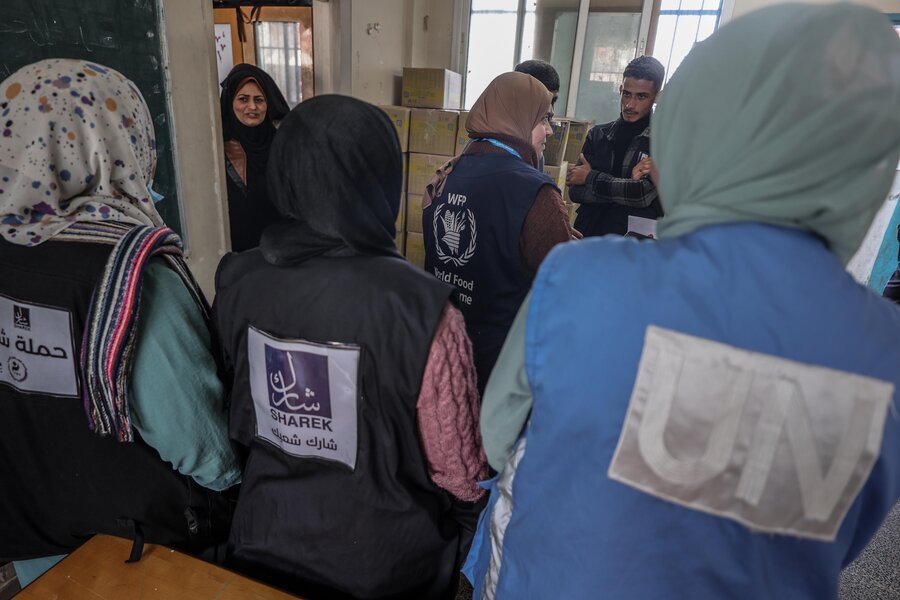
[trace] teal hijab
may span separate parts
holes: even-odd
[[[658,224],[659,237],[675,237],[717,223],[757,222],[812,231],[824,239],[831,250],[847,263],[859,246],[892,183],[900,155],[900,40],[883,14],[851,3],[820,6],[788,4],[765,8],[735,20],[693,49],[662,93],[653,121],[652,153],[659,173],[659,190],[666,215]]]

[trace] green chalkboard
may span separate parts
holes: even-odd
[[[156,207],[168,225],[182,234],[172,146],[171,121],[168,110],[166,78],[162,51],[158,0],[3,0],[0,12],[0,81],[23,66],[47,58],[75,58],[87,60],[116,69],[135,82],[146,100],[154,121],[158,153],[158,164],[153,188],[166,197]]]

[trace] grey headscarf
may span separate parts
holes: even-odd
[[[654,119],[653,153],[660,175],[660,194],[667,216],[659,222],[659,237],[680,236],[712,223],[761,222],[816,232],[846,264],[855,252],[889,190],[900,155],[900,41],[884,15],[868,8],[845,3],[826,6],[788,4],[765,8],[735,20],[693,49],[662,93]]]

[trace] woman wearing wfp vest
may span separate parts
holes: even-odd
[[[693,48],[663,91],[654,119],[653,153],[665,216],[659,223],[659,241],[651,244],[607,236],[561,247],[548,256],[508,338],[484,398],[482,429],[491,465],[501,471],[467,565],[479,598],[594,598],[598,589],[613,598],[836,599],[840,570],[862,550],[900,495],[900,369],[900,310],[855,282],[845,268],[890,189],[900,152],[900,41],[882,14],[851,4],[820,6],[792,4],[766,8],[734,20]]]
[[[150,185],[157,163],[151,114],[135,84],[108,67],[77,60],[53,59],[23,67],[0,84],[0,104],[5,126],[0,142],[0,448],[0,561],[54,557],[15,565],[23,584],[95,533],[114,534],[195,551],[224,540],[228,526],[225,502],[214,492],[238,483],[240,474],[227,437],[224,391],[211,348],[205,301],[181,256],[181,239],[165,226],[154,206]]]
[[[453,598],[459,562],[469,543],[483,492],[477,485],[487,469],[477,432],[478,400],[470,347],[460,312],[448,302],[452,289],[403,260],[393,243],[401,190],[402,164],[397,132],[382,110],[346,96],[318,96],[295,107],[282,123],[272,148],[268,174],[272,200],[282,219],[264,231],[259,249],[226,256],[218,269],[215,311],[228,364],[233,373],[231,436],[249,455],[230,539],[235,566],[306,597],[403,598]]]
[[[455,287],[473,346],[479,389],[484,389],[507,332],[541,262],[555,244],[581,237],[570,225],[560,192],[549,176],[537,170],[547,137],[551,135],[552,95],[541,82],[529,75],[513,72],[500,75],[491,82],[472,107],[465,125],[472,141],[461,156],[457,156],[439,171],[426,190],[423,206],[423,226],[425,249],[425,270]]]

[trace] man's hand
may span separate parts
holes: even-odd
[[[576,186],[585,185],[588,175],[592,169],[582,152],[579,156],[579,164],[569,169],[566,176],[566,186]]]
[[[652,161],[651,157],[647,157],[642,160],[638,162],[635,166],[632,171],[632,178],[636,180],[648,175],[649,177],[652,165]]]

